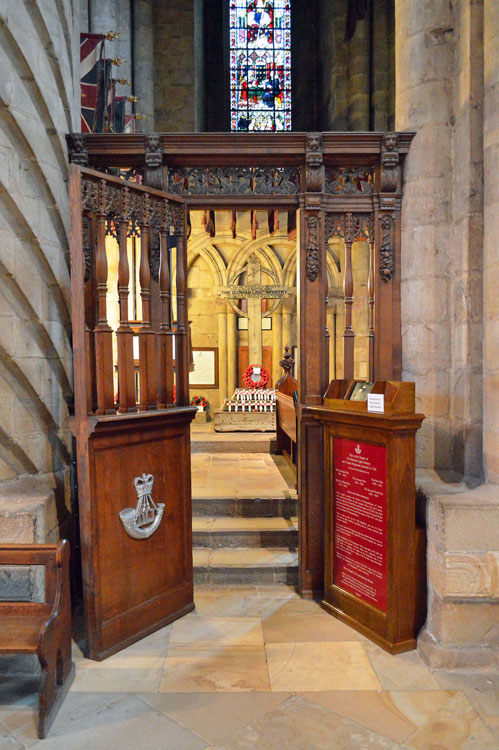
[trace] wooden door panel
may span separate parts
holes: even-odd
[[[190,469],[190,423],[197,411],[188,405],[188,345],[186,271],[185,214],[183,202],[164,193],[101,173],[70,166],[72,318],[74,353],[75,413],[71,423],[77,446],[78,486],[87,649],[90,658],[101,660],[193,609],[192,524]],[[131,273],[126,244],[130,231],[138,233],[140,244],[140,288],[142,320],[129,322],[127,296]],[[139,341],[140,404],[130,377],[135,363],[132,342],[134,334]],[[109,265],[118,263],[118,300],[107,294]],[[173,294],[177,294],[176,359],[173,363],[171,305]],[[172,284],[170,245],[176,245],[176,284]],[[119,257],[113,256],[116,247],[105,242],[110,231],[118,237]],[[116,397],[112,385],[116,371],[118,386]],[[120,320],[113,330],[108,321]],[[176,399],[172,396],[175,373]]]

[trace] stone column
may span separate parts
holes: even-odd
[[[348,50],[349,60],[349,130],[368,131],[370,126],[370,35],[370,26],[368,18],[358,22],[354,37],[350,41]]]
[[[228,306],[227,311],[227,389],[229,398],[233,395],[237,382],[236,378],[237,372],[237,348],[236,343],[237,339],[236,320],[237,316],[234,310]]]
[[[281,376],[281,370],[279,362],[282,358],[283,353],[282,332],[282,312],[280,307],[272,314],[272,376],[273,388]]]
[[[403,361],[403,380],[416,381],[417,409],[427,415],[417,439],[417,465],[442,469],[452,469],[453,437],[449,424],[449,404],[451,357],[451,319],[448,302],[450,295],[448,271],[453,251],[450,197],[451,193],[452,131],[453,104],[451,95],[454,52],[452,29],[453,22],[451,5],[445,0],[437,0],[429,6],[424,0],[399,0],[396,5],[396,130],[417,130],[405,164],[405,190],[402,214],[402,275],[401,282]]]
[[[139,100],[135,109],[147,118],[137,122],[137,127],[144,131],[153,132],[155,128],[154,119],[154,32],[152,0],[133,0],[133,93]]]
[[[292,338],[291,322],[292,320],[292,312],[285,307],[284,307],[282,311],[282,347],[284,353],[284,346],[288,345],[291,351],[294,344],[295,343]]]
[[[195,132],[203,132],[205,129],[205,93],[204,76],[205,72],[204,67],[204,0],[194,0],[194,85],[195,107],[194,117],[195,123]]]
[[[105,42],[106,56],[110,58],[120,57],[124,62],[118,67],[113,67],[113,78],[118,79],[122,78],[132,80],[132,52],[131,37],[132,22],[130,0],[90,0],[88,7],[88,21],[90,33],[105,34],[111,31],[119,33],[119,39]],[[132,93],[129,86],[116,85],[116,96],[128,96]],[[127,102],[127,112],[130,106]]]
[[[227,351],[228,347],[227,332],[227,316],[226,303],[223,304],[224,309],[218,312],[218,346],[219,368],[219,405],[223,403],[224,399],[228,397],[228,390],[227,386],[228,378],[228,362]]]
[[[499,19],[497,4],[494,0],[485,0],[484,5],[484,206],[483,309],[484,338],[483,343],[483,412],[484,416],[483,435],[484,469],[487,482],[499,484],[499,293],[499,129],[498,124],[499,102]]]

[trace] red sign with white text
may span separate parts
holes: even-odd
[[[333,479],[334,515],[333,538],[334,551],[333,570],[333,584],[352,594],[367,603],[385,612],[386,604],[386,447],[340,438],[333,438]]]

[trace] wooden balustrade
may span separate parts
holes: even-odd
[[[169,408],[188,404],[188,339],[186,277],[186,246],[184,234],[184,212],[182,203],[150,188],[109,176],[104,179],[92,170],[82,169],[82,196],[85,266],[85,326],[86,398],[88,414],[121,414]],[[170,233],[176,234],[177,258],[177,300],[178,320],[176,333],[172,328],[172,281],[169,242]],[[142,313],[140,322],[129,319],[130,283],[138,272]],[[117,311],[109,309],[109,266],[117,261]],[[131,269],[128,251],[130,234],[135,234],[140,243],[140,267]],[[117,259],[112,259],[105,235],[111,223],[115,229],[118,245]],[[155,263],[159,293],[152,283],[153,267]],[[134,336],[138,336],[138,363],[134,356]],[[159,259],[152,258],[154,240],[159,248]],[[119,322],[114,333],[109,321],[114,318]],[[176,335],[176,361],[173,357],[173,335]],[[177,398],[173,397],[175,379],[177,384]],[[152,320],[159,320],[159,328],[155,329]],[[113,358],[113,336],[117,339]],[[115,392],[115,373],[117,377],[117,399]],[[96,398],[94,404],[93,383],[95,383]],[[135,384],[138,371],[138,390]]]

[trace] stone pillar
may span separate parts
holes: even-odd
[[[450,295],[448,271],[453,251],[450,197],[451,193],[452,133],[453,102],[451,97],[454,47],[452,33],[452,8],[446,0],[436,0],[430,7],[422,0],[399,0],[396,5],[396,130],[417,130],[405,164],[405,191],[402,212],[401,267],[402,330],[403,350],[403,379],[416,382],[417,410],[427,415],[417,439],[417,465],[446,469],[452,469],[453,438],[449,423],[449,404],[451,357],[451,319],[448,302]]]
[[[125,61],[118,67],[113,67],[113,78],[118,79],[122,78],[132,80],[132,50],[131,37],[132,21],[130,0],[90,0],[88,7],[88,26],[90,33],[105,34],[111,31],[119,33],[119,38],[112,41],[106,41],[106,57],[111,58],[119,57]],[[129,96],[131,92],[130,87],[117,84],[116,91],[116,96]],[[129,106],[127,103],[127,112]]]
[[[285,307],[284,307],[282,311],[282,348],[284,353],[284,346],[289,345],[291,352],[293,346],[295,342],[292,337],[291,323],[292,321],[292,312]]]
[[[358,22],[355,34],[349,44],[349,130],[368,131],[370,126],[370,26],[368,18]]]
[[[236,320],[237,316],[234,310],[230,307],[228,307],[227,312],[227,385],[228,395],[229,399],[233,395],[237,382],[237,348],[236,343],[237,339]]]
[[[272,314],[272,376],[273,388],[281,376],[281,369],[279,363],[282,358],[283,353],[282,332],[283,328],[282,311],[280,307]]]
[[[228,381],[228,361],[227,352],[228,348],[227,331],[227,316],[226,303],[223,304],[224,309],[218,312],[218,346],[219,368],[219,403],[222,404],[224,399],[228,397],[228,389],[227,385]]]
[[[139,100],[135,109],[147,118],[137,122],[137,126],[140,130],[153,132],[155,128],[154,117],[154,32],[152,0],[133,0],[133,93]]]
[[[195,132],[203,132],[205,129],[205,113],[204,56],[204,0],[194,0],[194,84],[195,106],[194,118],[195,122]]]
[[[499,293],[499,131],[498,124],[499,102],[499,20],[497,4],[494,0],[485,0],[484,5],[484,201],[483,312],[484,337],[483,342],[483,445],[485,477],[488,482],[499,484]]]

